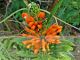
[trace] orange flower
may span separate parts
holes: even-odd
[[[33,40],[26,40],[22,42],[24,45],[30,44],[32,41]]]
[[[37,27],[34,25],[32,25],[31,28],[33,30]]]
[[[47,42],[50,44],[54,44],[55,42],[54,41],[56,40],[52,39],[48,39]]]
[[[57,31],[58,33],[62,31],[62,26],[59,26]]]
[[[42,28],[42,24],[36,26],[40,29]]]
[[[45,18],[45,12],[40,12],[38,15],[39,18]]]
[[[30,47],[31,49],[32,44],[30,44],[25,47],[29,49]]]
[[[27,13],[22,13],[22,18],[27,19],[28,15]]]
[[[61,26],[54,24],[46,31],[47,36],[48,35],[53,35],[53,36],[58,34],[56,33],[60,33],[62,30],[62,26]]]
[[[42,43],[42,51],[45,52],[46,52],[46,47],[47,43],[43,38]]]
[[[31,16],[29,16],[26,20],[27,23],[32,22],[34,22],[34,18]]]
[[[38,54],[39,50],[40,49],[34,49],[33,52],[34,50],[34,54]]]
[[[34,35],[38,36],[38,34],[36,34],[36,32],[32,30],[27,27],[24,28],[25,31]]]
[[[53,44],[60,44],[61,43],[60,40],[55,40],[55,43]]]
[[[29,22],[28,26],[29,25],[31,28],[34,23],[35,22]]]
[[[23,34],[25,33],[19,35],[25,37],[30,38],[35,38],[36,36],[28,34]]]
[[[39,32],[39,29],[35,29],[36,32]]]

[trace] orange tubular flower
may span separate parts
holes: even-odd
[[[34,22],[34,18],[31,16],[30,16],[26,19],[26,23],[33,22]]]
[[[45,12],[40,12],[38,15],[39,18],[45,18]]]
[[[31,26],[35,23],[33,22],[29,22],[28,26],[29,24],[29,27],[33,27]]]
[[[25,33],[19,35],[25,37],[30,38],[35,38],[36,36],[28,34],[23,34]]]
[[[31,40],[26,40],[22,42],[24,45],[29,44],[33,41]]]
[[[30,44],[25,47],[29,49],[30,47],[31,49],[32,44]]]
[[[34,54],[36,54],[40,51],[39,50],[41,47],[40,40],[39,42],[35,41],[37,42],[34,44]]]
[[[42,28],[42,24],[36,26],[40,29]]]
[[[35,31],[32,30],[27,27],[24,28],[25,31],[35,35],[37,35]]]
[[[47,35],[56,35],[56,34],[61,32],[62,30],[62,26],[56,25],[57,24],[53,24],[46,32]]]
[[[60,40],[55,40],[55,43],[53,44],[60,44],[61,43]]]
[[[47,42],[44,41],[44,38],[42,41],[42,51],[45,52],[46,52],[46,46]]]
[[[32,25],[31,28],[33,30],[37,27],[34,25]]]
[[[27,19],[28,15],[27,13],[22,13],[22,18]]]

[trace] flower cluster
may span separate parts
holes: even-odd
[[[39,52],[40,48],[43,52],[50,51],[50,48],[49,47],[50,44],[60,44],[61,42],[59,39],[61,37],[58,35],[62,31],[62,26],[59,26],[60,25],[54,24],[50,26],[48,29],[45,30],[45,29],[42,29],[42,28],[46,28],[43,26],[43,21],[42,21],[45,18],[45,13],[44,12],[41,12],[37,15],[38,18],[41,18],[41,20],[39,21],[39,20],[35,20],[36,19],[28,14],[28,13],[22,13],[22,18],[24,18],[29,27],[25,27],[24,30],[27,32],[27,34],[23,33],[23,34],[21,34],[21,36],[24,36],[28,38],[32,38],[28,40],[24,40],[24,41],[22,41],[22,44],[24,44],[26,46],[26,48],[33,48],[33,52],[34,52],[34,54],[37,54]],[[42,29],[42,30],[41,29]],[[41,30],[41,31],[40,31]]]
[[[27,13],[22,13],[22,18],[24,18],[26,22],[32,30],[36,30],[38,33],[39,29],[41,29],[42,28],[42,19],[46,18],[45,17],[45,13],[44,12],[40,12],[37,16],[39,18],[41,18],[41,20],[35,19],[33,19],[35,18],[31,16]]]

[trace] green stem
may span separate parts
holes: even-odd
[[[26,8],[21,8],[23,9],[20,9],[14,12],[4,19],[0,22],[0,24],[6,21],[12,16],[17,13],[23,10],[26,10]]]
[[[5,18],[7,16],[8,8],[11,2],[9,2],[6,7],[6,11],[4,17]],[[12,31],[11,30],[6,22],[4,22],[5,26],[7,27],[8,31]]]
[[[56,18],[55,19],[57,26],[58,24],[58,22]]]

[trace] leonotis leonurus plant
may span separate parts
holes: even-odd
[[[58,39],[60,38],[59,34],[62,30],[62,26],[60,26],[57,24],[53,24],[48,28],[47,29],[44,25],[44,21],[46,20],[46,16],[45,12],[40,11],[35,15],[37,16],[34,16],[28,13],[23,12],[22,14],[22,18],[24,19],[28,26],[27,26],[23,29],[28,33],[26,34],[24,33],[20,35],[23,36],[24,36],[28,38],[32,38],[31,39],[22,41],[22,45],[23,44],[27,47],[25,48],[31,49],[29,48],[33,48],[34,55],[35,54],[36,54],[40,51],[38,50],[42,50],[45,54],[47,51],[50,51],[49,45],[52,44],[59,44],[62,42]]]
[[[26,28],[24,30],[29,33],[27,34],[21,34],[22,36],[26,36],[28,38],[33,38],[30,40],[26,40],[22,42],[25,46],[26,44],[26,48],[30,48],[33,47],[33,50],[36,55],[41,48],[43,52],[49,51],[50,50],[49,47],[50,44],[60,44],[61,43],[59,39],[59,35],[56,35],[61,32],[62,28],[63,27],[55,24],[54,24],[50,26],[46,31],[44,26],[43,28],[43,23],[42,25],[43,21],[35,21],[34,17],[31,16],[26,13],[22,13],[22,16],[25,20],[28,25],[28,27],[24,27]],[[45,13],[44,12],[40,12],[38,16],[38,19],[40,17],[41,18],[45,17]]]

